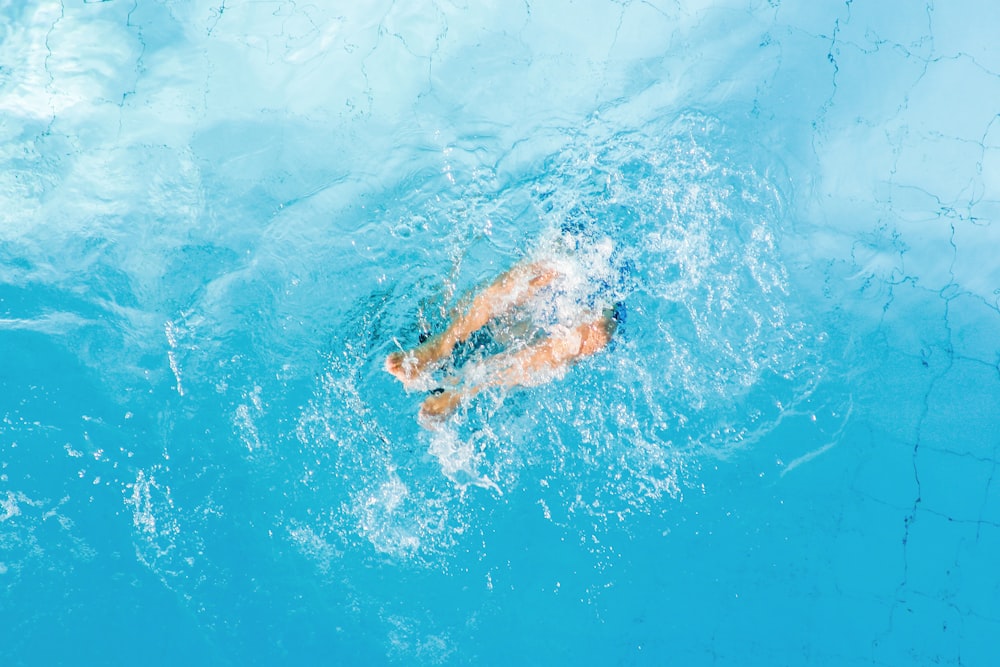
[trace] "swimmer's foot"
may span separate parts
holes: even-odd
[[[417,347],[407,351],[400,350],[387,355],[385,362],[385,370],[393,375],[408,387],[418,384],[426,371],[444,356],[438,349],[435,339],[431,338]]]
[[[461,380],[455,377],[445,379],[446,386],[434,388],[423,402],[419,411],[418,420],[423,427],[434,428],[447,419],[455,412],[462,403],[478,395],[485,386],[477,385],[460,384]]]
[[[465,395],[461,390],[448,390],[440,389],[435,391],[423,401],[418,418],[422,424],[433,425],[448,418],[457,409]]]

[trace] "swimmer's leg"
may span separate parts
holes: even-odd
[[[420,416],[425,423],[446,418],[465,400],[471,398],[490,386],[510,388],[551,380],[554,372],[558,372],[581,358],[595,354],[607,346],[617,327],[617,322],[608,314],[559,335],[546,338],[504,358],[501,368],[493,376],[478,384],[464,386],[434,394],[426,399],[421,406]]]
[[[518,264],[500,276],[484,289],[459,304],[453,312],[451,321],[445,331],[429,338],[418,346],[410,350],[393,352],[386,358],[385,369],[406,384],[413,382],[431,365],[450,354],[456,345],[463,341],[494,318],[527,301],[541,288],[553,280],[557,274],[555,270],[542,263]]]

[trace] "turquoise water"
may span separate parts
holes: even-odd
[[[1000,632],[1000,483],[995,483],[1000,434],[1000,50],[994,44],[1000,9],[982,0],[943,2],[620,1],[343,3],[102,1],[0,2],[0,650],[3,665],[199,664],[992,665]],[[461,296],[521,260],[578,209],[594,215],[634,269],[622,291],[629,317],[611,349],[581,362],[556,382],[510,391],[486,390],[434,431],[416,422],[423,392],[408,392],[382,369],[385,355],[444,325],[446,311]]]

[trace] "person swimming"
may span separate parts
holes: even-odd
[[[420,410],[421,422],[429,425],[446,418],[465,402],[489,387],[508,388],[539,385],[562,376],[570,365],[606,348],[627,316],[624,302],[616,298],[629,266],[618,262],[612,240],[578,218],[569,218],[554,237],[544,239],[533,253],[478,292],[468,295],[454,309],[444,331],[428,337],[412,349],[395,351],[387,356],[384,367],[409,389],[425,389],[434,384],[433,373],[455,356],[456,348],[467,347],[472,340],[485,340],[471,347],[489,352],[453,366],[454,373],[446,376],[423,402]]]

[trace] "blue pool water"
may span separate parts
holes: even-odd
[[[993,481],[1000,457],[1000,95],[999,5],[981,0],[934,2],[727,0],[304,3],[285,1],[0,1],[0,665],[509,665],[995,665],[1000,658],[1000,481]],[[629,314],[611,349],[534,388],[484,391],[436,430],[417,423],[423,392],[408,392],[382,368],[385,355],[442,326],[457,298],[518,262],[580,209],[597,218],[632,270],[617,288]]]

